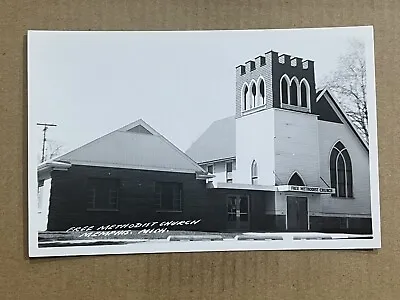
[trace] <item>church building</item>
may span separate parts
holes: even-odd
[[[214,201],[222,201],[226,197],[227,228],[244,230],[338,232],[371,233],[371,206],[368,146],[331,93],[326,90],[316,90],[315,83],[314,62],[270,51],[263,55],[236,67],[236,98],[233,104],[237,110],[235,116],[215,121],[186,152],[191,157],[202,167],[215,177],[208,180],[207,186]]]
[[[49,192],[39,191],[39,195],[46,194],[45,208],[48,212],[47,230],[65,230],[70,226],[197,219],[202,221],[186,230],[213,232],[257,232],[302,231],[342,233],[372,233],[369,164],[369,148],[333,95],[327,89],[317,90],[315,86],[314,62],[270,51],[236,68],[236,99],[232,99],[236,114],[213,122],[185,153],[143,121],[139,120],[38,167],[39,186],[49,186]]]

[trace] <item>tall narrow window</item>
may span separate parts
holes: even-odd
[[[308,82],[304,79],[302,79],[300,84],[301,88],[301,107],[308,107],[309,103],[310,93],[310,88]]]
[[[251,165],[251,181],[253,185],[258,184],[258,168],[257,163],[254,159]]]
[[[256,97],[257,91],[256,84],[253,82],[251,86],[251,108],[256,106]]]
[[[233,180],[232,172],[233,168],[233,162],[227,162],[226,165],[226,181],[227,183],[231,183]]]
[[[247,110],[249,108],[248,103],[248,94],[249,90],[247,84],[245,84],[242,92],[242,99],[243,111]]]
[[[294,105],[297,106],[298,104],[298,82],[296,77],[292,78],[290,86],[290,105]]]
[[[281,102],[284,104],[289,104],[289,77],[286,76],[288,75],[283,75],[281,78],[281,84],[280,82],[281,88]]]
[[[335,192],[332,196],[343,197],[353,197],[353,189],[352,166],[351,159],[347,149],[345,147],[341,142],[337,142],[333,148],[330,155],[330,165],[331,187],[335,188]]]
[[[259,82],[259,100],[258,104],[261,105],[265,104],[265,84],[263,79],[261,77],[261,80]]]

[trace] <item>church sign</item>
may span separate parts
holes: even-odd
[[[282,186],[278,187],[278,190],[281,191],[285,191],[304,192],[310,193],[327,194],[332,194],[336,191],[335,190],[334,188],[324,187],[301,186],[289,185],[284,185],[286,186]]]

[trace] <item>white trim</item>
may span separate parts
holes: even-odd
[[[230,157],[223,158],[212,160],[199,162],[199,165],[201,165],[214,164],[220,162],[224,162],[232,160],[232,161],[236,161],[236,156],[234,156]]]
[[[250,190],[264,191],[281,192],[290,192],[295,194],[299,193],[300,194],[332,194],[335,190],[334,188],[307,186],[282,185],[277,186],[255,185],[251,184],[235,183],[217,182],[213,182],[212,185],[208,185],[207,188],[218,189],[227,189]]]
[[[328,213],[318,212],[314,212],[309,214],[311,215],[309,216],[316,217],[337,217],[356,218],[371,218],[371,215],[365,214],[355,214],[337,213]]]
[[[144,170],[155,171],[172,172],[177,173],[198,174],[194,170],[182,169],[174,169],[159,167],[152,167],[136,165],[127,165],[108,163],[97,162],[83,161],[75,161],[76,160],[69,162],[73,165],[90,166],[98,167],[117,168],[125,169]],[[207,174],[200,173],[200,174],[205,175]]]

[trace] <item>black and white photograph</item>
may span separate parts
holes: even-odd
[[[29,257],[35,257],[152,253],[183,252],[327,249],[377,249],[381,246],[374,49],[373,26],[327,28],[187,31],[56,31],[32,30],[28,32],[28,187]]]

